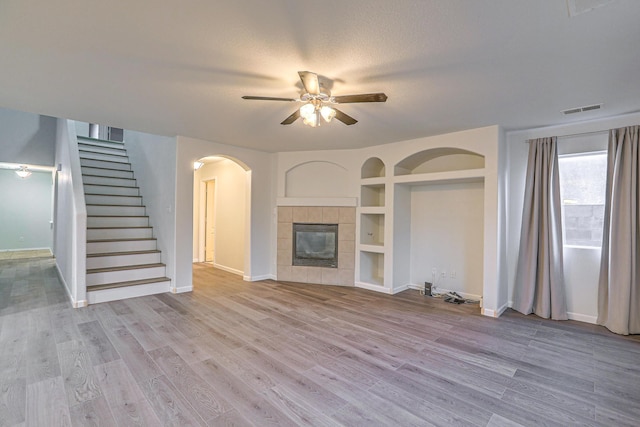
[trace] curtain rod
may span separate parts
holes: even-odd
[[[607,133],[610,131],[608,130],[599,130],[601,131],[597,131],[583,132],[570,134],[562,135],[557,135],[557,138],[561,138],[579,136],[596,134]],[[532,140],[538,138],[532,138],[524,141],[526,143],[527,143]]]

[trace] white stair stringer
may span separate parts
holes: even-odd
[[[162,255],[158,248],[136,180],[123,143],[82,137],[78,137],[78,145],[82,169],[87,211],[87,252],[86,268],[87,302],[91,304],[167,292],[170,292],[170,279],[166,277],[166,267],[161,261]]]

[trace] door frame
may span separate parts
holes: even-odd
[[[206,262],[205,248],[206,236],[206,206],[207,184],[208,181],[214,181],[217,190],[217,177],[213,177],[205,180],[201,180],[199,184],[199,212],[198,216],[199,226],[199,234],[198,238],[199,242],[198,249],[198,262]],[[217,207],[217,191],[215,191],[214,196],[214,212]],[[214,248],[214,258],[213,263],[215,264],[216,253]]]

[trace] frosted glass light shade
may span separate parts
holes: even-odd
[[[28,170],[26,166],[21,166],[20,169],[19,169],[15,171],[18,176],[23,179],[29,177],[32,173],[32,172]]]

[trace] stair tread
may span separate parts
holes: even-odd
[[[123,287],[141,285],[162,282],[166,282],[172,280],[166,277],[157,277],[148,279],[138,280],[123,282],[117,282],[105,284],[97,285],[91,285],[87,286],[87,292],[103,290],[104,289],[109,289]]]
[[[128,172],[132,173],[134,172],[130,170],[126,170],[120,169],[110,168],[95,166],[81,165],[81,168],[88,168],[97,169],[114,171],[123,172]]]
[[[118,147],[111,147],[103,145],[98,145],[96,144],[79,142],[78,145],[80,151],[107,154],[113,154],[111,153],[105,153],[98,151],[91,151],[94,149],[115,150],[120,151],[126,153],[126,149]],[[112,153],[116,155],[121,155],[116,153]]]
[[[125,154],[111,153],[103,153],[79,148],[79,152],[82,153],[87,153],[100,154],[111,155],[121,157],[127,157],[126,151]]]
[[[87,215],[87,218],[114,218],[112,217],[121,218],[126,218],[124,217],[131,218],[147,218],[150,216],[146,215]]]
[[[100,175],[88,174],[84,174],[83,172],[82,176],[89,176],[94,177],[105,178],[122,179],[131,180],[135,180],[135,178],[116,177],[110,176]],[[94,185],[96,185],[95,183]]]
[[[97,161],[99,162],[114,163],[122,165],[124,164],[128,165],[132,165],[131,164],[130,162],[118,162],[107,160],[99,159],[87,158],[83,158],[86,160]],[[98,167],[96,166],[80,165],[82,166],[80,167]],[[107,169],[109,168],[104,168]],[[120,169],[115,169],[118,170]]]
[[[86,273],[89,274],[105,272],[118,271],[135,270],[149,268],[166,267],[166,265],[162,263],[153,263],[149,264],[140,264],[124,266],[112,267],[101,268],[89,269],[86,270]]]
[[[120,141],[107,140],[83,136],[77,136],[78,139],[81,139],[91,141],[103,142],[120,144],[124,145],[124,142]]]
[[[148,238],[129,238],[109,239],[105,239],[87,240],[87,243],[92,243],[111,242],[132,241],[154,240],[158,240],[155,238],[152,237]]]
[[[89,193],[85,192],[85,195],[92,196],[96,196],[115,197],[123,197],[142,198],[142,196],[136,195],[131,195],[111,194],[93,193]]]
[[[105,253],[87,254],[87,258],[96,257],[118,256],[127,255],[135,255],[150,254],[159,253],[162,251],[158,250],[149,250],[145,251],[133,251],[119,252]]]
[[[87,227],[87,230],[108,230],[106,229],[115,230],[119,230],[138,229],[151,229],[154,227],[148,226],[133,226],[129,227],[117,226],[111,226],[107,227]]]
[[[94,186],[105,187],[118,188],[137,189],[139,190],[139,187],[120,186],[114,185],[96,184],[85,183],[84,185],[87,186]]]

